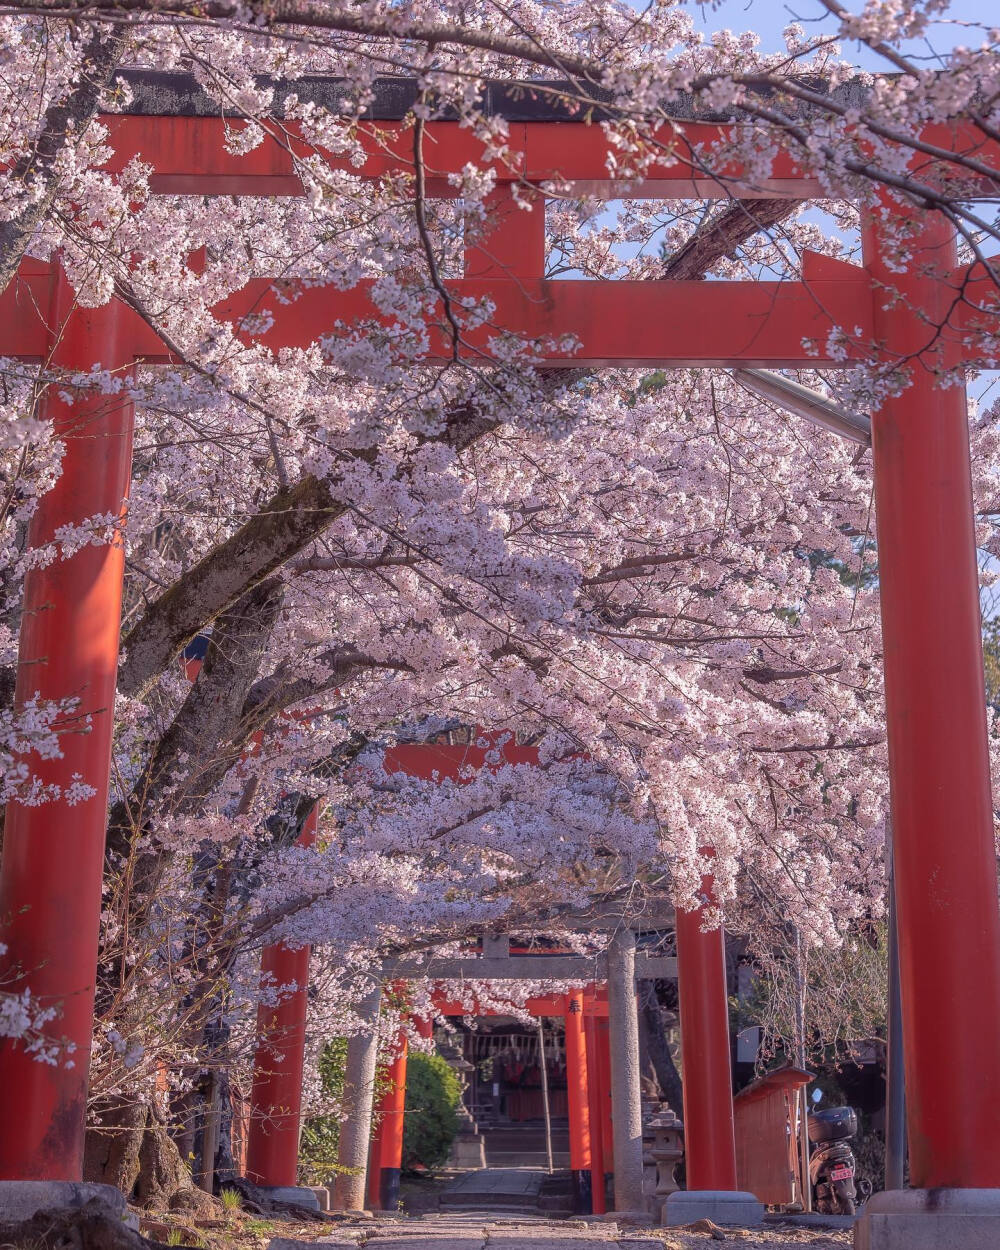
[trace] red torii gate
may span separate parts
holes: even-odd
[[[564,1020],[567,1067],[567,1100],[570,1165],[577,1209],[586,1213],[604,1214],[606,1210],[605,1177],[610,1150],[605,1151],[605,1140],[610,1144],[612,1133],[610,1093],[610,1054],[607,1043],[608,1008],[606,991],[593,983],[565,993],[530,997],[524,1002],[524,1010],[536,1017],[558,1017]],[[458,1000],[449,1000],[440,989],[435,989],[432,998],[436,1012],[442,1016],[488,1016],[496,1014],[495,1009],[473,1004],[471,1009]],[[597,1039],[602,1033],[604,1040],[603,1048]],[[370,1187],[369,1192],[372,1197],[377,1191]]]
[[[565,1020],[567,1053],[570,1162],[576,1199],[581,1210],[605,1211],[603,1153],[599,1153],[600,1172],[593,1161],[589,1066],[597,1060],[589,1058],[584,1031],[584,1010],[590,1018],[599,1015],[594,990],[585,999],[583,992],[528,998],[524,1009],[536,1016],[560,1016]],[[383,763],[386,773],[400,773],[429,780],[459,780],[464,769],[538,763],[537,746],[517,743],[514,733],[476,730],[470,743],[398,743],[384,751]],[[372,1164],[368,1187],[369,1203],[391,1209],[395,1205],[402,1157],[402,1116],[405,1093],[406,1054],[404,1037],[389,1073],[391,1086],[382,1106],[384,1118],[372,1146]],[[443,1016],[468,1014],[460,1002],[447,1000],[438,988],[432,995],[436,1011]],[[472,1015],[491,1015],[495,1012],[475,1006]],[[595,1074],[592,1082],[596,1085],[601,1078]],[[495,765],[486,761],[494,756]]]
[[[887,268],[880,246],[880,220],[869,221],[864,234],[864,268],[808,257],[800,283],[544,281],[544,216],[540,198],[531,214],[512,208],[510,185],[560,179],[611,196],[604,132],[580,122],[541,119],[511,125],[515,167],[497,169],[497,228],[485,247],[469,252],[465,278],[446,283],[454,297],[488,295],[496,304],[495,325],[535,338],[575,333],[582,350],[544,352],[548,365],[714,366],[740,364],[790,366],[829,363],[829,331],[876,342],[887,360],[934,353],[930,368],[915,367],[909,388],[872,415],[911,1162],[913,1184],[927,1188],[1000,1188],[995,1132],[1000,1118],[1000,943],[966,408],[961,388],[936,389],[933,372],[970,356],[964,337],[996,318],[972,303],[988,279],[958,268],[953,229],[944,219],[914,208],[914,259],[903,276]],[[87,549],[26,576],[16,698],[78,696],[91,732],[64,735],[62,759],[35,763],[43,781],[67,789],[79,774],[98,791],[67,820],[56,805],[8,808],[0,892],[8,971],[63,1013],[53,1030],[77,1045],[75,1066],[47,1067],[8,1043],[0,1054],[7,1131],[0,1134],[0,1177],[69,1179],[80,1175],[124,554],[119,543]],[[171,354],[144,322],[118,301],[97,310],[79,309],[61,271],[28,260],[0,300],[0,355],[45,359],[66,370],[128,369],[137,361],[168,361]],[[154,167],[154,193],[295,194],[301,190],[288,146],[274,137],[245,158],[225,152],[221,118],[188,116],[108,116],[113,173],[136,153]],[[67,403],[50,387],[44,409],[66,447],[61,479],[43,499],[29,529],[32,546],[48,542],[61,524],[119,510],[129,487],[131,404],[79,392]],[[726,126],[688,121],[663,128],[674,155],[648,169],[641,191],[648,196],[815,195],[819,188],[811,174],[782,155],[765,185],[739,186],[739,168],[721,168],[727,187],[701,170],[695,147],[725,136]],[[253,283],[217,310],[221,319],[270,310],[275,322],[260,340],[272,347],[312,342],[339,321],[377,314],[363,286],[349,293],[309,290],[289,306],[272,299],[266,281]],[[444,193],[440,178],[483,155],[476,138],[452,121],[426,126],[432,193]],[[404,122],[379,121],[361,177],[411,169],[411,137]],[[924,139],[1000,171],[1000,150],[970,123],[928,125]],[[438,330],[425,362],[451,356],[451,341]],[[485,331],[469,336],[470,349],[489,360]],[[911,165],[932,178],[934,157],[917,155]],[[906,300],[888,311],[884,288],[901,290]],[[953,302],[954,287],[968,277],[964,300]]]
[[[274,1004],[259,1008],[253,1086],[250,1102],[246,1169],[249,1179],[267,1188],[282,1189],[296,1186],[306,1024],[309,947],[291,948],[279,942],[263,948],[262,978],[270,986],[295,986]],[[597,1018],[608,1019],[606,993],[589,986],[585,992],[529,998],[525,1009],[536,1016],[560,1016],[566,1021],[567,1051],[574,1064],[569,1100],[571,1165],[580,1207],[604,1212],[605,1137],[612,1135],[600,1117],[610,1117],[610,1057],[605,1033],[603,1049],[599,1049]],[[479,771],[494,752],[498,764],[537,764],[537,746],[517,744],[513,733],[478,731],[472,743],[400,743],[385,749],[384,769],[430,780],[458,779],[467,767]],[[386,1073],[388,1086],[379,1108],[380,1124],[371,1142],[367,1190],[370,1207],[396,1209],[402,1160],[403,1126],[408,1046],[403,1032]],[[690,1071],[699,1072],[703,1038],[693,1012],[689,1035]],[[467,1009],[434,990],[434,1005],[440,1015],[463,1015]],[[310,846],[317,835],[318,805],[312,808],[297,842]],[[200,660],[187,661],[186,672],[193,681],[200,667]],[[713,987],[713,980],[690,976],[689,984]],[[722,1095],[723,1106],[731,1098],[728,1081]],[[489,1015],[494,1011],[477,1006],[472,1014]],[[421,1032],[430,1022],[418,1018],[416,1025]],[[728,1051],[728,1023],[722,1033]],[[724,984],[719,1001],[725,1012]],[[582,1014],[573,1004],[583,1001]]]

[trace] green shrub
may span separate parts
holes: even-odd
[[[461,1102],[462,1088],[458,1077],[441,1056],[412,1052],[408,1056],[402,1163],[405,1170],[413,1170],[420,1166],[431,1171],[445,1164],[459,1127],[458,1110]]]
[[[323,1185],[338,1171],[337,1162],[339,1143],[340,1119],[332,1115],[308,1117],[303,1125],[300,1141],[298,1168],[300,1182],[309,1185]],[[325,1046],[319,1062],[320,1074],[324,1092],[333,1097],[342,1096],[347,1043],[345,1038],[334,1038]]]

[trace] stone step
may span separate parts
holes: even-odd
[[[439,1208],[442,1214],[449,1214],[454,1211],[469,1211],[510,1215],[512,1213],[533,1215],[538,1213],[537,1203],[533,1201],[520,1200],[514,1197],[497,1197],[488,1193],[479,1193],[471,1192],[467,1194],[446,1196],[442,1195]]]
[[[424,1217],[417,1221],[403,1221],[387,1225],[370,1223],[358,1228],[341,1230],[314,1243],[285,1238],[273,1238],[266,1250],[307,1250],[320,1244],[330,1250],[397,1250],[663,1250],[664,1242],[650,1235],[626,1232],[610,1221],[597,1226],[580,1221],[560,1224],[543,1220],[497,1221],[486,1217],[479,1220],[456,1221],[453,1217]]]
[[[547,1168],[548,1158],[546,1151],[499,1151],[492,1149],[487,1143],[486,1154],[487,1166],[503,1168],[520,1166],[538,1168]],[[553,1166],[558,1169],[568,1168],[570,1164],[570,1156],[568,1151],[553,1151]]]

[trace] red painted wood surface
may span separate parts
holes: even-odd
[[[788,1067],[766,1075],[737,1093],[733,1099],[736,1149],[737,1183],[739,1190],[753,1194],[766,1205],[778,1205],[801,1201],[799,1140],[796,1127],[796,1092],[813,1079],[813,1074],[797,1068]]]
[[[848,358],[859,358],[872,343],[877,296],[865,271],[857,266],[806,255],[802,281],[762,282],[674,282],[550,280],[527,276],[454,279],[446,284],[455,300],[488,298],[496,307],[489,324],[466,334],[459,354],[475,362],[491,359],[490,340],[503,330],[540,340],[536,354],[551,367],[601,366],[653,368],[727,366],[810,367],[839,360],[842,334]],[[273,349],[308,346],[324,336],[341,337],[360,322],[394,323],[373,305],[368,282],[344,293],[324,286],[296,290],[283,283],[279,292],[268,279],[257,279],[214,308],[218,319],[254,327],[259,316],[272,323],[262,334],[240,333],[245,341],[262,343]],[[40,262],[26,261],[0,300],[0,355],[36,359],[46,355],[50,334],[46,314],[55,271]],[[981,266],[945,271],[941,289],[954,297],[968,278],[967,296],[947,303],[948,319],[940,337],[974,361],[977,332],[997,325],[997,299]],[[133,358],[165,363],[171,359],[168,349],[130,309],[118,310]],[[452,358],[452,345],[441,304],[433,293],[428,299],[429,347],[419,361],[443,362]]]
[[[887,358],[909,367],[911,385],[872,414],[878,549],[891,793],[911,1185],[915,1187],[1000,1187],[997,1127],[1000,1118],[1000,932],[977,565],[965,388],[936,386],[935,370],[958,362],[954,346],[934,340],[934,322],[946,313],[952,295],[943,277],[955,269],[955,232],[942,216],[927,214],[912,237],[913,261],[908,275],[889,272],[880,256],[878,227],[872,222],[864,232],[864,254],[872,277],[902,288],[905,298],[886,310],[876,301],[876,330]]]
[[[382,1074],[387,1085],[377,1108],[378,1123],[370,1145],[367,1189],[369,1206],[373,1209],[382,1209],[384,1196],[383,1172],[398,1172],[402,1164],[402,1158],[408,1048],[408,1040],[405,1033],[400,1033],[393,1057]]]
[[[517,745],[513,733],[481,730],[474,733],[474,741],[468,744],[422,743],[400,743],[386,749],[383,758],[385,771],[389,774],[399,772],[425,780],[458,780],[466,768],[478,771],[485,767],[494,769],[504,764],[538,764],[538,749],[536,745]],[[491,763],[487,763],[487,754],[498,756]]]
[[[607,1016],[595,1018],[595,1034],[597,1046],[597,1062],[599,1073],[600,1129],[606,1172],[613,1172],[613,1135],[609,1020]]]
[[[1000,1117],[1000,916],[997,909],[966,415],[961,391],[935,388],[932,360],[913,369],[913,385],[873,415],[886,688],[895,819],[911,1165],[915,1185],[1000,1186],[995,1127]],[[64,760],[39,766],[46,778],[65,787],[77,771],[99,791],[66,822],[44,808],[10,810],[0,882],[0,914],[10,915],[8,960],[30,970],[33,991],[63,1006],[59,1028],[78,1044],[76,1068],[46,1069],[10,1045],[0,1052],[0,1080],[11,1102],[0,1157],[0,1177],[71,1178],[78,1175],[92,1003],[121,579],[121,548],[89,548],[28,576],[17,697],[79,695],[94,716],[90,734],[67,735]],[[902,283],[914,304],[886,311],[864,272],[810,259],[801,283],[603,283],[496,277],[518,260],[509,238],[483,277],[449,283],[455,296],[488,295],[496,302],[496,327],[530,335],[578,336],[582,351],[546,347],[542,357],[554,365],[790,365],[828,362],[827,333],[836,328],[881,340],[890,358],[925,349],[939,317],[948,312],[952,324],[931,347],[942,365],[975,355],[961,336],[994,317],[993,308],[953,302],[958,284],[954,244],[943,221],[927,222],[924,254]],[[273,139],[238,159],[224,152],[219,119],[107,117],[115,153],[110,170],[137,154],[153,163],[155,190],[165,192],[293,194],[299,190],[290,156]],[[128,407],[98,415],[83,398],[66,408],[53,396],[50,410],[58,424],[85,410],[109,441],[68,437],[63,479],[42,503],[33,523],[33,542],[42,541],[58,523],[118,509],[128,489]],[[603,130],[575,123],[511,125],[512,163],[500,179],[569,177],[577,188],[615,196]],[[73,313],[62,327],[55,362],[77,369],[170,358],[156,336],[118,304]],[[55,271],[28,260],[0,300],[0,355],[42,358],[69,304]],[[333,329],[332,321],[378,316],[365,288],[340,295],[310,290],[283,309],[264,343],[300,346]],[[631,195],[721,194],[718,184],[693,176],[692,144],[723,136],[720,127],[687,123],[664,132],[674,147]],[[476,138],[453,123],[430,123],[424,148],[433,181],[481,156]],[[929,125],[924,136],[1000,169],[999,146],[962,122]],[[372,139],[363,177],[412,167],[412,135],[403,124],[378,124],[388,148],[379,154]],[[814,195],[812,177],[782,156],[761,192]],[[238,319],[275,302],[267,281],[251,285],[216,310],[221,318]],[[718,977],[716,949],[679,916],[679,943],[686,932],[709,977]],[[880,261],[874,230],[866,235],[867,272],[877,281],[900,282]],[[448,359],[448,338],[434,329],[429,360]],[[934,157],[914,155],[910,167],[934,179]],[[705,1066],[721,1072],[721,1046],[713,1042]],[[690,1133],[698,1118],[688,1111],[689,1183],[693,1184]],[[537,225],[525,268],[537,268]],[[720,1175],[727,1145],[716,1135]],[[472,347],[484,350],[487,331],[479,331]],[[816,356],[801,344],[805,337],[818,341]],[[431,301],[427,318],[441,320],[441,310]],[[984,289],[975,269],[970,290]]]
[[[366,157],[359,169],[346,157],[332,155],[305,143],[295,122],[273,126],[263,144],[241,157],[225,150],[226,132],[241,122],[213,117],[113,115],[101,115],[114,154],[102,168],[117,173],[136,156],[152,167],[152,190],[159,194],[302,195],[294,159],[320,154],[331,168],[366,179],[391,174],[413,175],[414,144],[411,121],[362,122],[358,131]],[[703,149],[726,142],[733,133],[731,125],[686,120],[666,123],[654,134],[665,153],[628,186],[628,196],[655,198],[727,198],[742,192],[759,196],[791,195],[801,199],[823,195],[823,187],[810,171],[785,154],[778,154],[768,177],[744,181],[737,161],[707,157]],[[619,154],[599,126],[582,122],[510,122],[507,164],[491,162],[499,181],[570,181],[579,192],[620,198],[628,171],[620,169]],[[429,121],[425,128],[423,154],[431,182],[461,171],[467,163],[489,166],[483,144],[466,128],[453,121]],[[1000,173],[1000,146],[972,123],[960,120],[928,124],[921,137],[947,151],[969,156]],[[914,174],[933,183],[946,176],[947,168],[934,154],[911,153],[907,163]],[[983,194],[991,193],[990,179],[983,178]]]
[[[602,1076],[598,1050],[597,1031],[598,1027],[596,1016],[584,1014],[584,1023],[586,1054],[589,1126],[590,1130],[592,1210],[594,1214],[605,1214],[606,1207],[605,1175],[608,1169],[604,1148],[604,1138],[601,1121],[603,1107],[602,1092]]]
[[[30,758],[30,767],[43,784],[66,792],[77,777],[96,792],[72,805],[63,798],[33,806],[12,803],[7,806],[0,887],[0,940],[9,948],[0,961],[0,982],[8,992],[27,986],[40,1006],[57,1008],[60,1014],[44,1031],[54,1040],[64,1038],[76,1049],[53,1065],[40,1062],[12,1043],[0,1044],[3,1123],[0,1133],[0,1180],[80,1179],[91,1044],[124,562],[124,545],[118,536],[108,545],[85,545],[74,554],[29,571],[25,579],[16,690],[18,706],[39,694],[43,700],[73,697],[79,701],[75,711],[62,721],[61,759]],[[43,398],[43,413],[65,446],[61,477],[41,499],[29,527],[28,543],[33,549],[49,543],[60,525],[81,523],[98,513],[122,514],[130,483],[133,418],[131,402],[119,395],[99,396],[52,386]],[[52,349],[53,365],[86,373],[97,359],[107,368],[130,367],[133,358],[118,304],[87,310],[74,309],[69,284],[59,278],[44,304],[49,322],[60,330]]]
[[[686,1171],[688,1190],[737,1190],[727,983],[723,929],[719,928],[703,931],[703,908],[692,911],[677,910],[676,920],[679,1014],[681,1027]],[[706,876],[701,891],[711,901],[713,890],[712,879]]]
[[[591,1166],[591,1140],[586,1041],[584,1029],[583,998],[582,991],[574,991],[565,996],[564,1019],[567,1074],[567,1093],[569,1125],[570,1166],[573,1171],[589,1170]]]
[[[310,947],[294,948],[278,943],[266,946],[262,952],[261,979],[264,989],[294,985],[296,989],[284,992],[275,1006],[261,1004],[258,1009],[257,1034],[247,1147],[247,1175],[252,1182],[266,1186],[292,1186],[296,1185],[307,1016]],[[314,805],[299,835],[298,844],[307,848],[316,841],[319,807]]]

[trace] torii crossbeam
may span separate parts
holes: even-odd
[[[494,306],[489,325],[455,343],[435,325],[425,365],[459,355],[489,365],[491,333],[578,341],[573,345],[538,346],[538,359],[552,366],[811,366],[852,356],[905,360],[924,354],[903,395],[887,400],[872,419],[912,1179],[924,1188],[1000,1188],[1000,941],[966,406],[961,388],[938,389],[933,373],[978,358],[975,332],[994,328],[995,294],[986,273],[958,267],[953,229],[941,218],[913,209],[918,230],[911,267],[900,276],[884,262],[878,220],[864,230],[864,268],[807,257],[800,283],[577,282],[544,280],[544,208],[540,188],[531,212],[512,208],[511,187],[560,179],[587,193],[622,194],[608,174],[606,139],[599,127],[500,99],[512,112],[513,166],[498,169],[493,236],[468,252],[464,277],[446,284],[451,299],[488,296]],[[67,820],[50,805],[8,808],[0,891],[0,917],[9,919],[7,966],[23,971],[34,992],[63,1008],[56,1027],[78,1046],[75,1068],[42,1066],[11,1044],[0,1055],[5,1122],[0,1137],[0,1177],[71,1179],[80,1175],[124,555],[118,544],[88,548],[26,576],[17,699],[79,697],[92,732],[66,736],[63,759],[37,763],[42,780],[66,790],[78,773],[98,791]],[[112,173],[137,154],[153,166],[153,193],[294,195],[301,192],[294,160],[300,140],[287,126],[246,157],[225,151],[223,121],[190,95],[182,77],[139,75],[134,115],[107,117]],[[0,302],[0,355],[43,358],[69,371],[172,359],[171,349],[139,315],[117,300],[98,310],[79,309],[60,271],[27,260]],[[684,1072],[695,1117],[688,1116],[689,1169],[721,1189],[735,1187],[729,1073],[721,934],[702,933],[697,922],[683,927],[697,986],[680,970],[681,994],[702,1042]],[[130,477],[130,404],[49,391],[45,408],[66,448],[62,475],[31,521],[31,545],[46,543],[61,525],[120,509]],[[817,195],[814,174],[779,156],[769,178],[752,186],[733,165],[710,172],[699,153],[727,128],[685,119],[664,129],[674,151],[627,192],[655,197]],[[216,313],[251,339],[247,314],[272,313],[265,346],[304,345],[369,317],[386,322],[366,291],[308,290],[281,304],[262,280],[222,304]],[[412,169],[412,141],[395,88],[378,90],[362,178]],[[427,123],[428,194],[443,194],[446,174],[484,157],[478,140],[454,121]],[[930,125],[924,137],[944,150],[970,153],[1000,177],[1000,148],[968,123]],[[933,177],[935,157],[915,156],[922,176]],[[882,292],[895,289],[906,298],[890,309]],[[428,306],[429,322],[442,322],[441,307]]]

